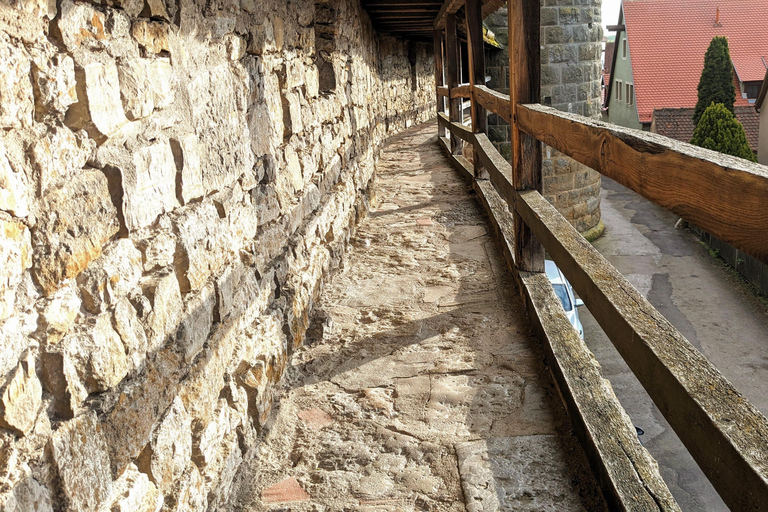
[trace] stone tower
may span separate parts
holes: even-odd
[[[541,15],[541,102],[561,110],[599,119],[601,114],[601,0],[542,0]],[[589,239],[597,238],[605,228],[600,220],[600,174],[545,145],[543,152],[543,194],[573,225]],[[492,88],[509,93],[508,66],[508,55],[506,51],[488,50],[487,62]],[[488,120],[489,136],[503,155],[509,156],[509,125],[493,113]],[[486,24],[498,41],[505,49],[507,44],[507,11],[505,7],[486,19]]]

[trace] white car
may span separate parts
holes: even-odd
[[[575,298],[575,294],[569,282],[553,261],[549,260],[545,260],[545,272],[556,294],[560,300],[567,317],[570,322],[582,340],[584,339],[584,333],[582,324],[580,320],[577,308],[584,305],[584,302],[580,299]]]

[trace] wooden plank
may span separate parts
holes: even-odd
[[[482,161],[489,175],[489,179],[497,191],[506,202],[512,207],[516,195],[513,181],[512,168],[509,162],[505,158],[501,156],[488,138],[486,134],[474,134],[475,139],[474,146],[477,155]]]
[[[454,14],[464,5],[464,0],[445,0],[439,12],[434,21],[434,28],[442,28],[447,27],[447,20],[449,14]]]
[[[433,36],[434,58],[435,73],[436,93],[436,103],[437,113],[443,113],[445,110],[445,99],[448,95],[448,89],[444,85],[443,47],[443,37],[442,30],[436,29]],[[445,136],[445,129],[438,123],[438,135],[441,137]]]
[[[550,370],[568,411],[572,424],[612,510],[665,511],[680,510],[660,474],[656,462],[640,443],[632,423],[615,395],[609,382],[603,378],[600,367],[586,345],[578,336],[568,320],[546,276],[540,273],[516,272],[512,242],[514,234],[514,220],[505,203],[488,181],[476,180],[475,190],[488,215],[491,225],[526,304],[531,318],[542,342]]]
[[[601,255],[536,191],[520,192],[515,204],[515,209],[545,246],[552,258],[564,273],[662,413],[725,502],[733,510],[768,510],[768,420],[722,376],[718,370],[697,350]]]
[[[451,88],[449,93],[451,99],[456,99],[460,98],[467,99],[471,98],[471,89],[469,84],[465,84],[461,85],[457,85],[456,87]]]
[[[483,85],[476,85],[473,90],[473,97],[486,109],[494,113],[506,121],[511,123],[512,118],[510,96],[493,90]]]
[[[657,204],[768,265],[768,168],[764,166],[650,133],[633,130],[592,120],[539,105],[519,105],[519,118],[520,128],[545,143],[618,182]]]
[[[482,0],[466,0],[465,7],[466,28],[467,34],[469,78],[470,92],[474,91],[475,87],[485,84],[485,71],[484,48],[482,17]],[[475,133],[484,133],[487,129],[487,112],[476,99],[474,94],[470,94],[470,114],[472,130]],[[473,145],[473,156],[474,173],[477,178],[487,178],[487,174],[484,170],[480,159],[474,150]]]
[[[445,40],[446,84],[450,92],[459,85],[458,68],[459,57],[457,41],[456,22],[456,15],[451,13],[446,15]],[[461,99],[451,97],[449,101],[449,112],[450,120],[461,123],[462,121]],[[452,146],[452,153],[457,154],[461,152],[463,148],[462,141],[452,134],[451,138]]]
[[[471,144],[475,142],[475,134],[472,133],[470,129],[459,123],[451,122],[447,116],[443,113],[438,113],[438,123],[443,125],[450,131],[452,135],[462,140]]]
[[[537,140],[520,132],[517,120],[517,107],[519,103],[538,102],[540,95],[540,0],[518,0],[508,3],[509,51],[510,94],[512,115],[511,130],[512,162],[514,183],[517,190],[542,190],[541,163],[541,147]],[[516,239],[515,237],[516,263],[521,271],[544,272],[544,253],[540,244],[516,212],[515,214]]]

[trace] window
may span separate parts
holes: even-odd
[[[744,82],[744,87],[747,99],[756,99],[759,94],[761,88],[762,82]]]
[[[626,99],[627,105],[634,105],[634,88],[633,84],[626,84]]]
[[[564,284],[551,284],[557,296],[560,300],[564,310],[567,311],[571,311],[572,305],[570,297]]]
[[[615,87],[616,95],[615,99],[620,102],[622,98],[622,92],[623,82],[619,80],[615,80]]]
[[[622,41],[622,58],[625,59],[627,58],[628,50],[628,43],[626,38],[623,38]]]

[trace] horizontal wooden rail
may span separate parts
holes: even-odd
[[[724,378],[720,372],[698,351],[601,255],[570,224],[541,194],[535,191],[524,191],[516,196],[515,209],[541,242],[600,324],[626,362],[731,510],[768,510],[768,420]]]
[[[517,192],[512,185],[511,166],[497,151],[485,134],[475,134],[457,123],[450,123],[443,114],[441,121],[455,135],[472,144],[490,176],[490,181],[475,180],[480,196],[489,196],[488,187],[492,184],[496,195],[500,194],[522,217],[567,277],[694,458],[728,505],[735,510],[768,510],[768,420],[726,380],[714,366],[702,355],[604,258],[536,191]],[[469,180],[471,176],[471,164],[450,154],[454,163]],[[551,319],[541,322],[542,333],[555,328]],[[565,392],[573,393],[578,381],[572,381]],[[492,213],[497,217],[502,215],[497,204]],[[531,296],[530,286],[520,288]],[[537,311],[538,318],[546,316],[543,311]],[[530,296],[531,307],[537,302]]]
[[[467,99],[471,98],[471,92],[469,84],[463,84],[449,90],[450,99],[461,98]]]
[[[655,134],[633,130],[558,111],[552,108],[539,105],[519,105],[518,116],[521,129],[541,141],[629,188],[717,237],[749,254],[764,263],[768,263],[768,167],[677,141]]]
[[[494,187],[493,174],[491,180],[474,180],[471,164],[461,156],[451,154],[448,139],[442,138],[441,146],[463,178],[474,183],[474,187],[487,213],[501,246],[503,254],[520,288],[524,292],[530,316],[539,331],[555,381],[568,409],[576,432],[589,456],[607,499],[615,510],[658,511],[675,511],[679,509],[658,470],[657,464],[640,443],[633,426],[614,393],[609,382],[602,377],[600,366],[571,326],[545,274],[517,272],[515,268],[513,243],[514,225],[508,206]],[[486,166],[494,167],[499,160],[493,156],[495,150],[484,134],[474,134],[478,140],[479,152]],[[501,182],[508,180],[509,163],[494,171]]]
[[[475,139],[474,135],[470,129],[459,123],[454,122],[450,122],[449,118],[443,113],[438,113],[438,122],[442,123],[453,135],[469,143],[474,143]]]
[[[502,94],[485,86],[478,85],[474,87],[473,93],[476,101],[480,103],[486,110],[493,112],[508,122],[511,122],[511,108],[509,95]]]
[[[444,86],[438,86],[437,88],[437,92],[438,96],[444,97],[448,97],[449,95],[449,91],[448,87]]]
[[[514,226],[512,215],[492,184],[480,179],[475,184],[475,189],[490,219],[506,260],[526,298],[529,314],[537,329],[544,346],[549,366],[559,390],[569,411],[573,426],[590,458],[612,510],[669,511],[680,510],[660,474],[656,463],[639,441],[634,426],[622,407],[609,382],[602,377],[601,369],[585,343],[581,340],[565,315],[562,306],[545,274],[515,271],[513,242]]]

